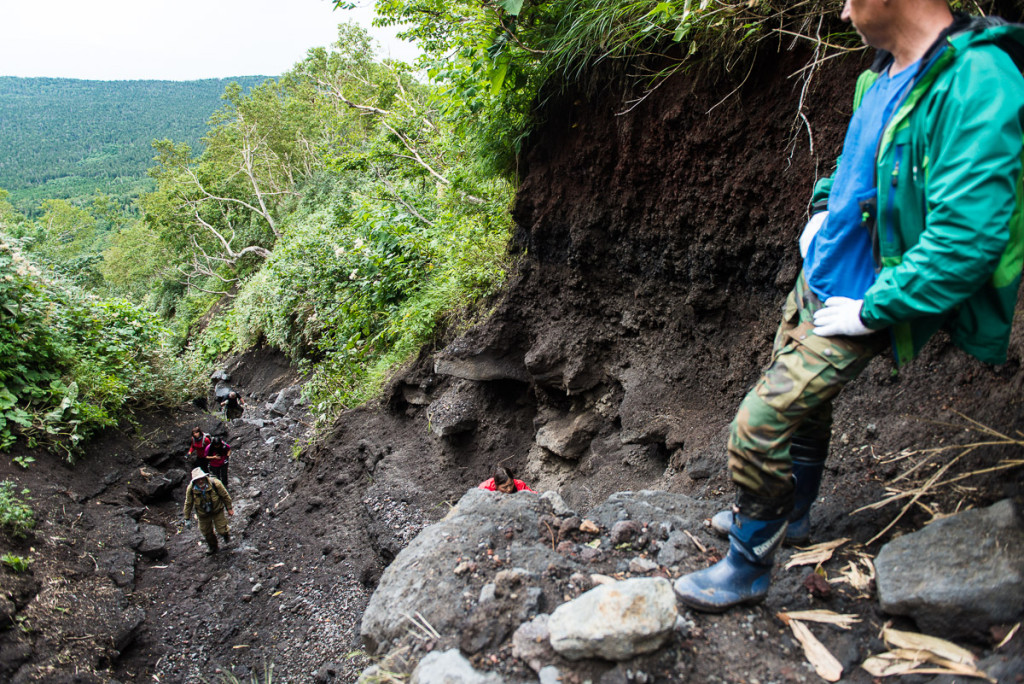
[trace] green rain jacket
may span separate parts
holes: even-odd
[[[878,277],[865,294],[861,318],[873,330],[890,327],[897,364],[908,363],[936,331],[945,325],[956,345],[987,363],[1005,363],[1024,254],[1024,214],[1022,210],[1022,148],[1024,144],[1024,78],[1014,60],[1024,54],[1024,27],[996,19],[959,17],[922,59],[912,86],[883,131],[876,156],[876,199],[863,207],[866,229],[871,230]],[[893,57],[881,52],[870,70],[860,76],[855,95],[855,109],[866,91]],[[817,207],[826,201],[835,175],[817,182],[811,202]]]

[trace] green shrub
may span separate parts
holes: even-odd
[[[0,562],[9,567],[17,573],[21,573],[27,571],[32,560],[28,558],[11,553],[7,553],[0,556]]]
[[[103,299],[41,269],[24,256],[17,241],[0,235],[0,287],[0,451],[9,450],[19,436],[73,454],[81,441],[99,428],[114,425],[121,417],[133,411],[171,403],[182,397],[181,370],[167,343],[167,331],[157,315],[123,299]]]
[[[0,481],[0,525],[9,528],[16,537],[24,537],[27,532],[34,527],[35,521],[33,512],[30,506],[21,499],[15,492],[15,483],[9,480]],[[28,489],[21,490],[21,496],[26,497],[29,493]]]
[[[264,268],[241,288],[229,319],[242,347],[264,340],[301,361],[310,378],[304,391],[319,419],[329,418],[341,409],[369,399],[397,364],[403,363],[436,335],[442,322],[451,320],[481,297],[494,292],[504,278],[511,221],[506,209],[511,199],[511,185],[493,178],[485,189],[472,188],[491,199],[481,204],[466,202],[461,193],[424,193],[416,182],[365,183],[361,193],[337,193],[314,212],[293,217]],[[399,193],[417,204],[416,215],[388,193]]]

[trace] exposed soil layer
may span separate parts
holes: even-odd
[[[0,632],[0,681],[194,681],[230,672],[243,677],[272,662],[282,681],[352,681],[370,661],[357,653],[359,617],[383,569],[418,531],[500,463],[510,465],[537,489],[557,489],[572,508],[583,512],[620,489],[661,489],[729,503],[732,494],[724,462],[725,434],[735,408],[767,359],[782,300],[800,268],[796,245],[814,178],[829,172],[839,150],[861,57],[831,60],[806,85],[808,52],[765,55],[724,75],[675,75],[637,105],[611,83],[596,93],[573,92],[554,98],[524,157],[516,206],[518,269],[484,321],[435,355],[424,355],[392,381],[381,403],[344,413],[326,434],[294,458],[291,444],[266,444],[255,427],[188,407],[171,414],[142,417],[134,428],[107,432],[74,467],[41,453],[28,470],[0,462],[0,475],[30,489],[40,524],[24,541],[3,535],[4,548],[33,559],[29,572],[0,571],[5,631]],[[904,463],[883,456],[977,440],[971,420],[1012,436],[1022,429],[1024,330],[1017,325],[1006,366],[977,363],[939,337],[912,366],[896,375],[890,360],[881,356],[837,401],[831,457],[815,516],[818,541],[845,535],[863,544],[893,519],[899,506],[849,516],[850,511],[882,498],[886,481],[903,471]],[[815,681],[799,650],[772,615],[782,607],[830,607],[866,616],[860,628],[825,640],[850,668],[849,681],[871,681],[855,664],[879,648],[876,633],[882,619],[873,600],[845,596],[811,599],[801,578],[778,582],[764,605],[718,617],[696,616],[688,637],[630,667],[587,665],[600,681],[632,681],[626,671],[646,671],[651,681]],[[233,459],[234,540],[217,555],[205,557],[196,531],[179,525],[183,483],[145,503],[132,483],[180,469],[189,427],[196,422],[246,446]],[[989,473],[926,495],[889,534],[919,527],[934,516],[1020,494],[1020,469]],[[235,360],[232,380],[255,405],[296,381],[279,355],[264,349]],[[1020,449],[988,446],[963,456],[950,475],[993,465]],[[571,423],[585,442],[567,444],[562,456],[537,442],[540,432]],[[511,657],[506,641],[477,664],[523,676],[529,669]],[[447,436],[437,435],[438,416],[461,406],[473,417]],[[164,552],[151,558],[140,553],[148,524],[166,531]],[[986,654],[994,644],[984,640],[971,646]],[[1019,654],[1019,637],[1002,653]]]

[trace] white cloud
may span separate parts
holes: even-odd
[[[380,55],[412,62],[417,49],[393,37],[396,30],[371,28],[372,0],[362,0],[356,10],[334,10],[330,0],[94,0],[0,0],[4,36],[0,43],[0,76],[43,76],[109,80],[136,79],[161,79],[180,80],[248,75],[279,75],[304,58],[307,49],[331,44],[337,37],[337,24],[353,20],[368,29],[381,46]]]

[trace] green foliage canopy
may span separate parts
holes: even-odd
[[[471,0],[377,0],[378,25],[403,27],[399,36],[415,41],[423,51],[419,65],[451,94],[450,101],[465,125],[478,127],[490,143],[486,155],[501,168],[511,171],[523,138],[542,113],[545,97],[569,85],[584,91],[608,86],[607,82],[591,83],[597,65],[619,62],[618,72],[627,86],[624,110],[638,103],[666,77],[682,69],[693,68],[708,72],[730,71],[751,57],[767,39],[772,41],[770,50],[777,50],[781,40],[790,46],[803,44],[813,49],[815,60],[863,48],[856,33],[839,19],[842,4],[833,0],[788,1],[780,0]],[[954,9],[1000,15],[1017,22],[1024,16],[1023,0],[953,0]]]
[[[32,445],[39,442],[73,453],[80,441],[98,428],[108,426],[131,411],[177,400],[184,384],[180,368],[163,343],[164,328],[155,314],[121,299],[102,299],[40,268],[26,256],[19,242],[0,232],[0,322],[0,451],[8,450],[21,435]]]

